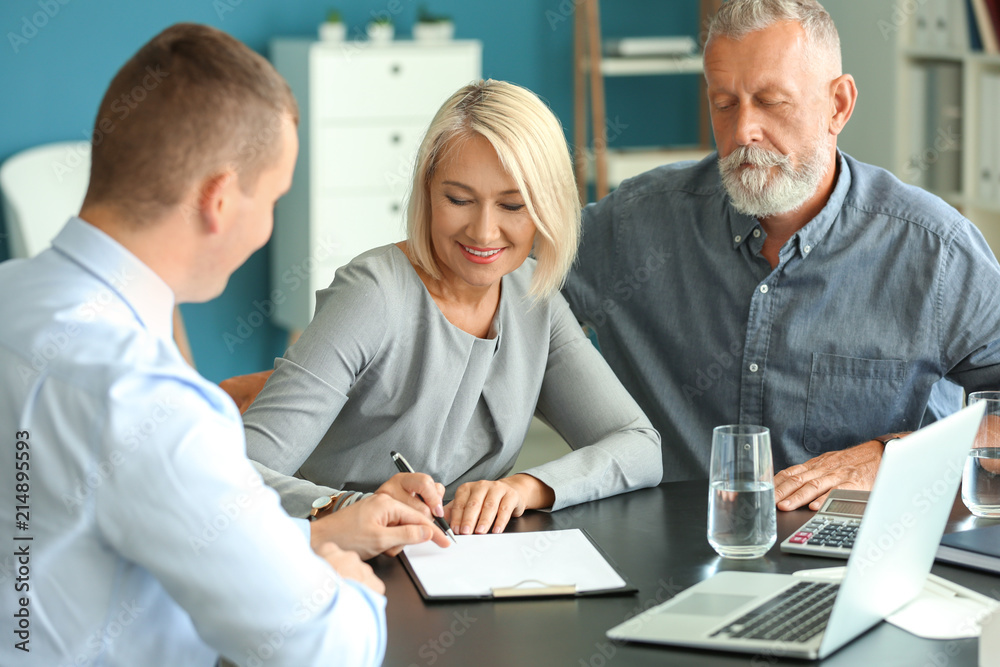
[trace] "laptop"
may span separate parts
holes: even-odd
[[[824,658],[910,602],[922,590],[958,490],[966,460],[986,408],[979,402],[887,446],[841,583],[790,575],[747,572],[721,572],[606,632],[610,639],[810,659]]]

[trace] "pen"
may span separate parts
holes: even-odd
[[[414,473],[415,471],[402,454],[395,451],[391,451],[391,456],[395,465],[400,472],[407,473]],[[432,519],[441,530],[457,544],[457,540],[455,535],[450,527],[443,517],[432,516]],[[418,493],[417,495],[422,501],[424,500]]]

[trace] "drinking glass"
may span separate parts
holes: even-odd
[[[984,391],[970,394],[968,398],[968,405],[983,401],[987,403],[985,414],[964,469],[962,484],[962,500],[974,516],[993,518],[1000,518],[1000,391]]]
[[[747,559],[763,556],[776,542],[776,513],[769,429],[763,426],[745,425],[717,426],[713,432],[711,457],[708,523],[707,538],[714,550],[724,558]]]

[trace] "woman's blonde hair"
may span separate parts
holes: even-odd
[[[537,229],[534,251],[537,264],[529,294],[537,298],[546,298],[560,289],[576,255],[580,234],[580,209],[570,156],[561,125],[549,108],[532,92],[511,83],[492,80],[480,80],[457,91],[440,108],[431,123],[418,151],[408,208],[407,228],[410,256],[416,265],[435,279],[441,276],[431,244],[429,186],[447,144],[453,139],[481,135],[493,146],[503,167],[512,177],[525,201],[525,206]]]

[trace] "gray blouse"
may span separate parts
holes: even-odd
[[[399,450],[418,471],[427,473],[446,486],[448,499],[463,482],[500,479],[511,471],[534,413],[552,426],[575,450],[556,460],[526,471],[555,491],[554,509],[658,484],[663,474],[659,435],[584,334],[561,294],[539,303],[527,296],[535,265],[533,258],[502,279],[501,296],[490,339],[481,339],[456,327],[445,318],[402,250],[392,245],[369,250],[338,270],[331,286],[317,293],[316,315],[297,342],[275,364],[274,372],[244,417],[248,454],[292,516],[306,516],[313,500],[341,489],[372,491],[397,472],[389,452]]]

